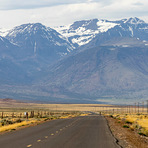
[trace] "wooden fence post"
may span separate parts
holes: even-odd
[[[26,117],[28,120],[28,112],[26,112]]]
[[[14,118],[14,113],[12,113],[12,118]]]
[[[3,111],[2,114],[1,118],[3,119],[4,115]]]

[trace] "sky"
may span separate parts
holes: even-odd
[[[12,27],[27,23],[41,23],[49,27],[52,27],[64,25],[71,24],[75,21],[91,19],[97,18],[100,19],[117,20],[125,18],[134,17],[138,17],[146,22],[148,22],[148,0],[0,0],[0,28],[2,28],[11,29]]]

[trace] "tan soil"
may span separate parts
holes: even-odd
[[[106,117],[107,120],[110,128],[112,132],[112,133],[114,136],[118,141],[118,143],[121,147],[126,148],[148,148],[148,137],[142,136],[141,136],[135,131],[130,130],[132,129],[127,128],[123,128],[124,123],[121,121],[120,120],[120,124],[118,119],[114,119],[110,117]]]

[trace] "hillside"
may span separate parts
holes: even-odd
[[[42,100],[55,103],[57,102],[68,103],[97,103],[98,101],[105,102],[120,102],[124,100],[129,100],[141,98],[146,99],[148,95],[147,91],[148,89],[148,24],[141,20],[135,17],[135,18],[124,19],[116,21],[112,21],[95,19],[74,22],[72,25],[56,27],[54,29],[45,26],[39,23],[29,24],[23,24],[3,33],[1,31],[0,44],[0,94],[1,98],[11,98],[29,100]]]

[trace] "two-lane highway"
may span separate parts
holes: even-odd
[[[0,147],[3,148],[28,148],[26,147],[35,148],[119,148],[119,147],[116,143],[114,138],[111,133],[107,125],[107,123],[103,116],[95,115],[91,115],[89,116],[72,118],[70,119],[62,119],[50,121],[36,126],[27,128],[17,131],[10,133],[5,134],[0,136]]]

